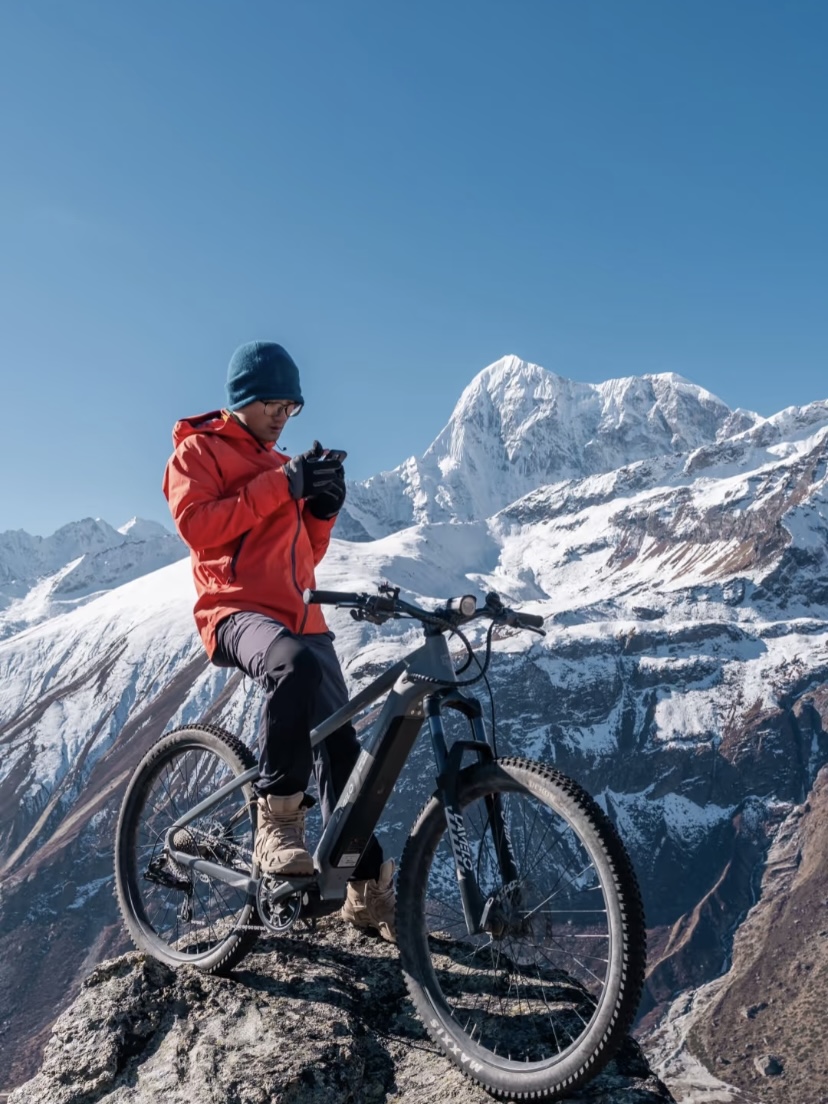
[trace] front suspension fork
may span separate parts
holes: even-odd
[[[423,700],[424,714],[428,724],[438,770],[438,793],[444,808],[450,844],[452,851],[467,931],[471,935],[493,930],[499,924],[493,913],[493,898],[484,898],[477,880],[474,861],[458,796],[458,785],[463,756],[468,751],[475,752],[480,763],[494,762],[492,747],[486,740],[482,720],[482,711],[479,702],[456,691],[428,696]],[[490,793],[485,799],[490,829],[503,885],[514,883],[517,875],[499,795]],[[447,750],[440,709],[447,705],[464,713],[470,722],[475,739],[455,741]]]

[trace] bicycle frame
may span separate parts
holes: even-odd
[[[447,641],[443,633],[427,631],[425,644],[401,659],[311,732],[311,742],[314,747],[388,691],[388,695],[367,745],[363,748],[314,853],[315,876],[282,880],[271,897],[277,901],[314,884],[322,900],[344,900],[348,881],[377,824],[424,722],[429,726],[437,768],[437,783],[445,814],[469,933],[480,932],[488,909],[477,885],[462,813],[457,799],[457,783],[464,753],[474,751],[481,762],[493,759],[493,752],[485,737],[480,702],[458,690]],[[166,833],[165,846],[174,863],[256,895],[260,881],[233,869],[175,849],[172,844],[173,834],[222,802],[230,794],[261,777],[258,768],[252,768],[225,785],[174,822]],[[504,883],[513,880],[515,872],[498,802],[490,797],[489,806]],[[441,714],[443,708],[455,708],[468,718],[474,739],[456,741],[447,749]],[[438,679],[440,684],[419,680]]]

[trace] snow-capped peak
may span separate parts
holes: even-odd
[[[170,531],[158,522],[140,518],[136,516],[118,528],[118,532],[132,540],[151,540],[171,536]]]
[[[0,640],[67,609],[86,602],[94,595],[113,588],[183,557],[187,553],[179,538],[157,523],[135,517],[117,530],[102,519],[85,518],[65,525],[48,537],[33,536],[21,530],[0,533]]]
[[[760,416],[744,411],[732,411],[720,398],[674,373],[622,377],[596,384],[573,381],[509,354],[483,369],[463,391],[446,426],[420,459],[411,458],[399,467],[353,487],[340,522],[340,532],[348,539],[376,538],[416,522],[483,519],[540,486],[612,471],[638,461],[665,455],[689,453],[757,424]]]

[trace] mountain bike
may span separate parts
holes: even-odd
[[[261,875],[251,857],[258,813],[253,786],[259,776],[253,755],[242,741],[212,725],[189,725],[163,736],[138,765],[125,793],[117,828],[115,892],[135,946],[172,967],[187,963],[209,972],[227,971],[247,953],[262,932],[286,934],[298,919],[330,914],[341,906],[349,879],[376,825],[420,731],[429,732],[436,765],[436,789],[417,817],[403,850],[397,884],[397,935],[400,960],[411,998],[431,1037],[460,1069],[495,1095],[553,1099],[594,1076],[610,1059],[631,1026],[639,1001],[647,953],[644,917],[636,876],[620,838],[602,809],[576,782],[541,762],[497,755],[495,731],[488,738],[481,704],[466,688],[486,677],[496,627],[542,631],[543,618],[510,609],[492,592],[481,607],[468,594],[429,611],[402,600],[396,587],[383,586],[374,594],[306,590],[305,601],[346,607],[357,620],[381,624],[395,617],[419,621],[425,639],[311,733],[315,745],[383,696],[387,696],[313,856],[315,872],[309,879]],[[484,659],[478,658],[463,628],[480,618],[489,619]],[[453,709],[468,721],[470,737],[447,742],[442,716]],[[453,635],[465,644],[466,661],[455,669],[448,641]]]

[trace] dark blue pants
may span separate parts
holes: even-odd
[[[343,725],[312,750],[309,731],[348,702],[348,693],[330,633],[294,635],[280,623],[258,612],[235,612],[221,622],[217,631],[218,652],[214,658],[221,664],[236,666],[263,686],[265,695],[259,730],[260,779],[255,788],[262,794],[290,795],[307,789],[312,772],[317,781],[323,825],[328,821],[361,750],[352,724]],[[353,879],[377,878],[383,853],[373,836],[353,874]]]

